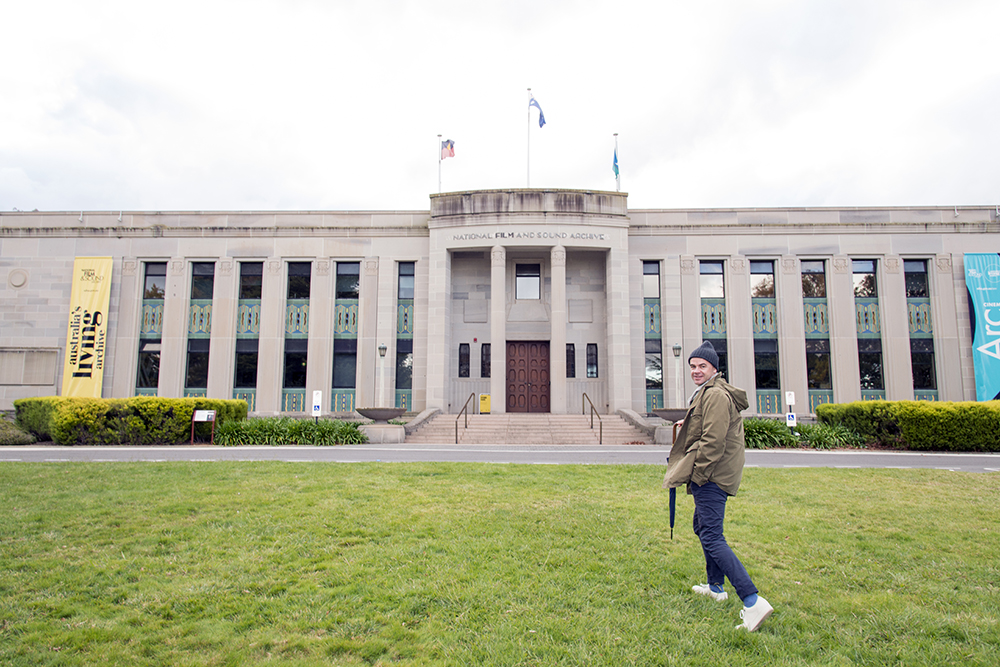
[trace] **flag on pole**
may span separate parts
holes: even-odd
[[[617,152],[617,146],[614,151],[613,166],[613,170],[616,180],[619,178],[619,170]]]
[[[441,142],[441,160],[449,157],[455,157],[454,145],[454,141],[450,140],[445,140]]]
[[[544,115],[540,106],[538,102],[537,102],[532,95],[529,102],[529,108],[533,106],[538,109],[539,113],[539,128],[543,127],[546,123]]]

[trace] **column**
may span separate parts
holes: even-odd
[[[623,231],[616,240],[615,244],[608,250],[606,262],[607,318],[607,369],[601,372],[607,379],[609,412],[614,413],[622,409],[632,409],[631,364],[632,360],[630,338],[628,256],[627,233]]]
[[[857,317],[854,299],[852,261],[848,256],[833,256],[829,282],[828,309],[830,320],[830,335],[832,378],[835,403],[843,403],[861,400],[860,377],[857,336]]]
[[[161,340],[161,352],[158,396],[170,398],[182,397],[187,358],[186,349],[188,317],[188,300],[187,261],[183,258],[173,258],[169,262],[163,313],[163,328]]]
[[[396,332],[397,326],[397,314],[396,310],[397,300],[397,263],[388,257],[385,262],[379,261],[378,284],[378,298],[375,342],[376,348],[376,407],[395,407]],[[386,357],[380,357],[377,348],[383,344],[387,347]]]
[[[688,362],[688,356],[701,344],[703,335],[702,324],[702,313],[698,259],[692,255],[682,255],[680,259],[680,291],[681,307],[682,353],[678,362],[681,366],[682,387],[680,401],[677,407],[686,407],[688,398],[694,390],[694,385],[690,378]]]
[[[787,412],[809,413],[808,378],[805,342],[804,307],[800,264],[797,256],[788,255],[780,257],[780,267],[776,273],[776,303],[778,319],[779,343],[779,363],[780,385],[784,393],[793,392],[796,402],[794,406],[783,403]]]
[[[687,403],[683,388],[688,372],[683,341],[686,318],[693,318],[696,324],[701,318],[692,316],[690,312],[683,309],[682,304],[689,299],[698,299],[697,293],[692,297],[682,297],[681,263],[679,255],[665,257],[661,263],[661,318],[664,395],[664,407],[685,407]],[[681,357],[675,358],[673,352],[673,344],[682,344]],[[687,278],[686,283],[692,282]]]
[[[285,310],[286,271],[284,261],[280,258],[275,257],[265,260],[261,297],[260,332],[258,354],[258,371],[256,388],[256,403],[257,413],[262,416],[274,416],[280,412],[284,364],[284,329],[286,317]]]
[[[494,246],[491,251],[491,299],[489,316],[491,337],[491,376],[490,380],[491,408],[492,413],[505,413],[506,409],[506,255],[503,246]],[[565,301],[565,272],[563,289]],[[563,376],[565,376],[565,359],[564,366]],[[565,351],[565,330],[564,332],[564,347]]]
[[[311,414],[313,393],[317,390],[322,391],[321,411],[325,414],[330,412],[332,383],[333,347],[332,333],[334,313],[334,302],[332,268],[332,262],[326,258],[312,261],[310,285],[308,355],[305,404],[307,414]]]
[[[750,285],[749,265],[746,257],[733,255],[727,263],[727,283],[725,287],[725,295],[727,319],[728,365],[729,382],[747,391],[750,401],[749,413],[758,413],[756,397],[754,346],[753,335],[753,318]]]
[[[375,380],[379,361],[377,349],[376,332],[378,317],[378,287],[379,257],[367,257],[362,262],[359,308],[359,324],[357,358],[356,407],[378,407]]]
[[[883,263],[882,284],[879,301],[879,305],[882,328],[883,373],[887,400],[914,400],[912,373],[909,337],[909,321],[906,296],[905,279],[902,260],[897,256],[886,256]]]
[[[235,336],[238,301],[238,268],[232,258],[224,258],[216,262],[213,294],[207,394],[208,398],[232,399],[235,359]]]
[[[136,258],[124,258],[122,264],[118,309],[118,315],[115,336],[115,359],[111,395],[117,398],[132,397],[135,393],[138,351],[138,337],[142,284],[142,280],[139,276],[140,264]]]
[[[550,251],[551,273],[551,311],[550,320],[551,324],[550,343],[550,412],[554,414],[567,414],[566,351],[567,304],[566,297],[566,252],[564,246],[555,246]]]
[[[447,248],[431,248],[429,262],[427,323],[426,364],[426,408],[437,408],[446,413],[448,412],[448,403],[445,390],[450,371],[449,356],[450,342],[451,279],[450,274],[450,254]]]
[[[951,254],[938,254],[928,268],[931,273],[931,289],[932,323],[934,334],[935,363],[938,382],[938,399],[944,401],[975,400],[974,383],[969,386],[973,393],[967,397],[964,393],[962,379],[963,357],[962,359],[959,326],[959,316],[956,305],[956,294],[966,295],[964,273],[960,272],[961,279],[956,283]],[[963,318],[967,329],[969,320],[967,308]]]

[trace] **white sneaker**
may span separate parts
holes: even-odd
[[[692,587],[692,591],[698,594],[709,596],[714,600],[719,602],[724,601],[728,598],[728,593],[724,591],[720,593],[713,592],[708,584],[700,584]]]
[[[735,628],[737,629],[743,628],[750,632],[754,632],[773,611],[773,607],[762,597],[758,596],[757,602],[751,607],[744,607],[740,612],[740,617],[743,622]]]

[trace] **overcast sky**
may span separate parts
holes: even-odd
[[[0,210],[426,210],[438,186],[438,134],[455,142],[456,157],[441,162],[442,191],[527,186],[530,136],[530,186],[613,190],[614,133],[618,133],[622,185],[632,208],[931,205],[994,205],[1000,201],[1000,4],[997,0],[723,1],[718,2],[519,0],[270,0],[149,2],[0,0]],[[543,129],[528,106],[529,86],[546,115]]]

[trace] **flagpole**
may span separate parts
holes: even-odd
[[[531,110],[530,102],[527,111],[527,183],[526,187],[530,189],[530,150]],[[529,103],[531,98],[531,90],[530,86],[527,90],[529,94]]]
[[[618,166],[618,133],[614,133],[615,143],[615,157],[617,170],[616,177],[616,191],[620,193],[620,166]]]
[[[437,134],[437,145],[438,167],[438,183],[439,189],[438,188],[439,195],[442,190],[441,171],[442,155],[441,134]]]

